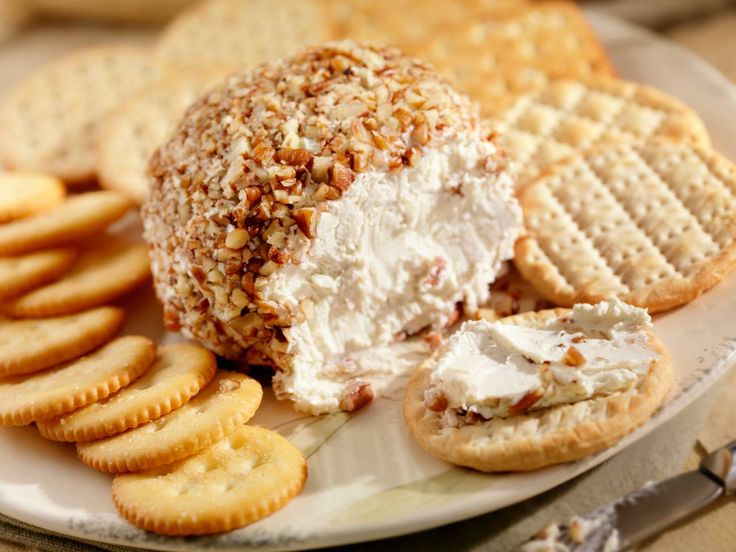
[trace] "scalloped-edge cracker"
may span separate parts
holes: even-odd
[[[241,373],[220,371],[210,383],[197,395],[178,409],[158,419],[110,438],[77,444],[78,455],[84,463],[100,471],[115,473],[138,471],[168,464],[195,454],[228,435],[248,421],[255,413],[262,399],[262,388],[258,382]]]
[[[143,284],[150,278],[149,262],[146,244],[139,242],[132,242],[110,235],[104,235],[84,250],[78,262],[71,270],[56,281],[31,291],[5,304],[1,309],[13,317],[47,317],[72,313],[112,302]]]
[[[0,425],[23,425],[61,415],[107,397],[141,376],[150,366],[155,354],[155,344],[147,338],[139,336],[124,336],[116,339],[88,355],[35,374],[0,379]]]
[[[124,310],[113,307],[103,307],[71,315],[41,319],[0,321],[0,378],[9,376],[33,373],[79,357],[108,342],[120,329],[124,320]]]
[[[48,211],[61,203],[66,195],[66,190],[61,180],[49,175],[36,173],[12,172],[0,173],[0,223]]]
[[[227,437],[196,455],[177,463],[143,472],[115,476],[112,489],[113,501],[123,517],[142,529],[166,535],[202,535],[228,531],[254,522],[267,516],[286,505],[302,488],[307,475],[307,464],[299,450],[278,433],[260,427],[242,426]]]
[[[6,300],[24,293],[58,278],[70,269],[78,257],[78,251],[71,248],[58,248],[29,253],[22,255],[7,257],[0,257],[0,300]]]
[[[14,221],[0,226],[0,256],[18,255],[30,252],[69,244],[78,240],[98,234],[106,227],[123,216],[131,206],[129,200],[119,193],[111,191],[96,191],[71,196],[55,208],[45,213]]]
[[[42,436],[53,440],[82,442],[105,438],[125,431],[159,418],[179,408],[193,397],[214,377],[217,367],[214,355],[205,349],[195,345],[186,343],[159,347],[153,364],[145,374],[132,383],[106,399],[89,405],[61,417],[39,422],[37,426]]]

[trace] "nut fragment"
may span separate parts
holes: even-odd
[[[246,245],[250,238],[249,233],[245,230],[241,228],[237,228],[229,233],[225,241],[225,246],[231,249],[236,249],[234,250],[242,249]]]
[[[279,150],[275,155],[274,160],[278,162],[282,162],[292,166],[299,166],[306,165],[312,157],[312,155],[307,149],[296,148],[298,149],[287,149]]]
[[[570,537],[573,542],[577,544],[583,544],[585,541],[585,531],[580,519],[576,517],[571,520],[569,527],[569,531]]]
[[[444,340],[441,333],[437,331],[431,331],[425,335],[423,339],[427,343],[430,351],[435,351],[439,349],[442,345]]]
[[[313,237],[313,227],[315,215],[315,208],[303,208],[296,210],[292,213],[298,227],[303,234],[308,238]]]
[[[262,196],[262,191],[260,187],[252,186],[245,189],[247,203],[248,207],[252,207]]]
[[[346,412],[352,412],[363,407],[372,401],[374,397],[374,394],[372,388],[369,383],[363,382],[355,382],[348,388],[341,398],[339,403],[340,409]]]
[[[313,157],[313,162],[311,171],[311,175],[315,182],[325,182],[328,177],[328,171],[332,164],[332,161],[330,157],[321,156]]]
[[[542,390],[538,389],[523,396],[519,401],[514,404],[510,406],[509,411],[512,414],[517,414],[525,412],[534,404],[540,399],[541,399],[544,394]]]
[[[430,410],[436,412],[442,412],[446,410],[448,406],[448,402],[445,396],[441,393],[437,393],[432,396],[425,401],[425,406]]]
[[[585,364],[586,360],[579,350],[573,346],[570,346],[567,350],[562,360],[563,363],[569,366],[574,367],[579,367]]]
[[[335,164],[333,167],[330,183],[342,191],[346,191],[355,180],[355,173],[350,169],[340,164]]]

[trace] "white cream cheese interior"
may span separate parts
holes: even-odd
[[[497,322],[467,321],[448,341],[447,347],[438,359],[431,376],[431,384],[426,396],[427,404],[436,403],[439,396],[449,409],[476,413],[486,419],[508,416],[519,412],[575,402],[628,389],[647,373],[651,363],[659,354],[649,346],[647,336],[641,329],[651,327],[651,320],[646,311],[614,299],[594,305],[575,305],[568,319],[552,319],[542,327],[528,327]]]
[[[389,362],[371,362],[371,348],[392,343],[400,332],[414,333],[427,326],[444,326],[458,301],[472,310],[489,297],[489,286],[505,261],[513,255],[513,245],[521,227],[521,212],[513,193],[513,180],[504,170],[492,175],[482,164],[495,150],[495,146],[470,133],[439,148],[424,150],[414,166],[390,172],[368,172],[359,174],[350,189],[338,200],[328,202],[317,223],[315,238],[303,260],[275,273],[261,293],[265,299],[294,307],[307,297],[311,303],[311,315],[285,332],[292,360],[291,369],[277,371],[274,381],[277,391],[294,401],[299,409],[317,413],[335,410],[347,382],[391,374],[397,367]]]

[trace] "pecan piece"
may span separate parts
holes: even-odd
[[[512,414],[519,414],[525,412],[543,396],[543,392],[540,388],[527,394],[523,397],[516,403],[509,407],[509,412]]]
[[[571,345],[567,350],[563,358],[562,357],[562,362],[567,365],[573,367],[579,367],[585,364],[585,359],[578,349]]]
[[[175,310],[171,309],[165,309],[163,318],[164,326],[167,330],[172,332],[176,332],[180,331],[181,327],[180,319],[178,314]]]
[[[261,199],[263,193],[261,188],[257,186],[252,186],[245,188],[246,200],[249,208],[251,208],[257,201]]]
[[[192,277],[198,282],[200,283],[200,284],[204,282],[206,278],[206,274],[202,268],[198,266],[194,266],[191,270]]]
[[[426,402],[425,401],[425,406],[430,410],[434,412],[442,412],[448,408],[448,402],[445,396],[440,393],[438,393]]]
[[[287,252],[272,245],[268,252],[268,256],[270,260],[278,264],[282,265],[287,263],[291,255]]]
[[[312,157],[312,155],[308,150],[301,148],[295,149],[283,149],[276,152],[274,160],[278,162],[282,162],[292,166],[299,166],[306,165]]]
[[[339,405],[340,409],[346,412],[352,412],[363,407],[372,401],[374,397],[373,391],[369,383],[365,382],[355,382],[348,387],[340,400]]]
[[[330,183],[341,191],[345,191],[348,189],[355,179],[355,174],[351,169],[341,164],[337,163],[333,166],[330,178]]]
[[[313,238],[313,229],[315,209],[313,208],[303,208],[301,209],[297,209],[293,211],[292,215],[300,231],[308,238]]]
[[[241,279],[241,286],[248,296],[249,298],[253,298],[255,295],[255,275],[251,272],[247,272]]]

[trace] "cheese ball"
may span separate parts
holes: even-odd
[[[363,46],[348,41],[328,44],[235,75],[191,106],[170,140],[151,159],[151,193],[143,209],[145,235],[150,247],[156,292],[164,307],[165,326],[195,339],[221,356],[243,363],[272,366],[276,397],[292,400],[297,409],[314,414],[357,409],[371,400],[375,386],[396,374],[371,351],[427,328],[441,328],[456,319],[459,303],[470,313],[489,297],[489,285],[511,254],[521,227],[521,212],[513,193],[514,183],[492,133],[482,124],[468,100],[428,66],[393,49]]]

